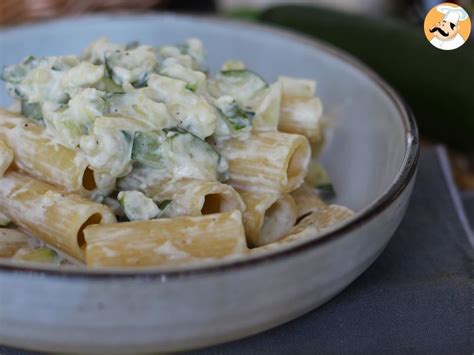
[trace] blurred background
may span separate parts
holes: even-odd
[[[0,23],[2,27],[35,22],[66,16],[95,12],[138,12],[167,11],[203,14],[237,18],[243,21],[261,22],[286,27],[329,42],[353,54],[370,66],[399,91],[414,111],[421,131],[423,144],[443,143],[449,148],[451,161],[456,181],[461,190],[474,191],[474,42],[472,34],[464,47],[449,53],[433,49],[423,36],[423,21],[426,14],[432,7],[442,2],[434,0],[309,0],[305,1],[259,0],[75,0],[0,0]],[[453,2],[463,7],[471,16],[474,9],[474,0],[458,0]],[[442,72],[433,79],[432,69]]]
[[[37,21],[61,16],[91,12],[118,11],[141,11],[150,10],[155,11],[164,10],[182,12],[218,13],[222,14],[231,13],[244,9],[249,10],[263,10],[270,7],[285,4],[307,4],[330,8],[346,12],[376,16],[393,16],[402,18],[412,23],[421,23],[429,9],[444,1],[430,0],[308,0],[304,1],[278,0],[130,0],[1,0],[0,5],[0,25],[6,25]],[[465,8],[468,12],[472,12],[474,5],[472,0],[449,1]]]

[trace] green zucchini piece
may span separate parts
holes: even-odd
[[[162,134],[157,133],[145,132],[136,132],[134,136],[132,150],[131,159],[139,162],[147,166],[158,169],[163,169],[165,165],[165,162],[163,158],[163,154],[161,151],[161,147],[165,138]]]
[[[137,191],[121,191],[118,195],[118,200],[121,207],[123,211],[127,217],[130,221],[142,220],[148,220],[156,218],[160,215],[161,211],[155,202],[151,199],[146,196],[141,192]]]
[[[166,139],[164,143],[165,150],[167,151],[168,155],[172,157],[173,165],[178,169],[186,168],[184,169],[196,170],[203,174],[202,178],[213,179],[215,178],[221,181],[228,179],[228,165],[226,160],[209,144],[197,136],[186,130],[179,127],[174,127],[163,129],[166,134]]]
[[[43,115],[41,103],[29,103],[29,102],[25,100],[21,100],[21,114],[26,117],[36,122],[37,123],[43,123]]]
[[[231,131],[236,132],[247,129],[250,129],[252,126],[252,120],[254,116],[254,112],[245,111],[238,105],[236,101],[231,98],[232,97],[226,96],[228,97],[222,97],[216,100],[216,104],[217,110],[220,116],[224,121]]]
[[[238,69],[236,70],[223,70],[218,73],[214,82],[212,83],[214,95],[221,96],[228,95],[233,97],[238,103],[246,109],[251,109],[253,103],[259,92],[262,92],[268,85],[262,78],[250,70],[244,69]]]
[[[436,49],[427,41],[421,28],[385,18],[367,17],[330,10],[314,6],[288,5],[273,7],[263,12],[260,17],[261,22],[289,28],[328,42],[347,51],[373,68],[401,94],[413,110],[421,133],[433,139],[443,141],[453,147],[466,152],[474,152],[474,92],[472,87],[474,78],[474,44],[469,40],[460,48],[448,52]]]
[[[117,50],[113,52],[106,52],[105,57],[105,64],[107,72],[113,81],[118,85],[122,85],[128,82],[137,87],[145,87],[149,74],[155,71],[157,64],[157,62],[155,54],[145,46],[140,46],[134,49],[123,51]]]
[[[24,59],[20,64],[9,65],[4,67],[2,73],[1,79],[6,82],[17,84],[21,83],[25,78],[29,71],[34,68],[38,64],[38,60],[33,56],[29,56]]]
[[[53,250],[45,247],[41,247],[27,253],[21,256],[19,259],[25,261],[40,263],[58,263],[59,265],[60,259],[57,253]]]
[[[135,132],[131,158],[134,160],[152,168],[164,170],[173,176],[179,175],[207,179],[226,179],[228,166],[224,158],[210,145],[190,132],[178,127],[163,129],[160,133],[150,132]]]

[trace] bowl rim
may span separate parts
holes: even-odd
[[[247,258],[243,258],[225,262],[201,265],[197,264],[185,269],[173,269],[159,270],[150,268],[144,269],[99,269],[95,270],[53,267],[49,266],[33,266],[26,264],[20,264],[0,259],[0,272],[38,274],[63,278],[98,279],[118,279],[141,278],[154,279],[158,278],[162,281],[167,281],[205,274],[211,274],[245,268],[282,259],[286,257],[304,252],[342,237],[348,233],[371,221],[393,203],[405,190],[416,173],[420,151],[418,130],[413,113],[407,104],[391,86],[368,66],[352,55],[320,39],[315,39],[300,33],[279,27],[274,27],[267,24],[245,22],[240,20],[225,18],[219,18],[215,16],[185,15],[168,12],[162,12],[154,14],[144,13],[108,15],[101,14],[93,15],[67,16],[63,18],[46,21],[36,24],[19,25],[4,29],[4,33],[21,28],[27,28],[64,22],[94,18],[99,18],[113,20],[120,18],[166,18],[172,17],[190,20],[203,20],[218,25],[231,25],[235,27],[262,31],[294,41],[320,50],[357,69],[381,89],[394,105],[403,124],[404,132],[407,139],[407,146],[403,162],[394,181],[387,190],[370,203],[362,212],[338,227],[321,234],[320,236],[287,246]]]

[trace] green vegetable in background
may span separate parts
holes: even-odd
[[[465,152],[474,152],[474,44],[466,43],[461,48],[451,51],[443,51],[434,47],[426,40],[422,29],[384,18],[378,19],[343,13],[311,6],[297,5],[272,7],[259,15],[260,21],[292,29],[326,41],[349,52],[370,66],[394,87],[405,99],[414,111],[421,133],[429,137],[446,142],[451,146]],[[287,54],[289,62],[292,54]]]

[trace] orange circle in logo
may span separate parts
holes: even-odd
[[[468,13],[461,7],[452,3],[441,3],[441,4],[434,6],[426,15],[424,23],[424,32],[427,39],[434,47],[443,50],[453,50],[460,47],[468,40],[471,30],[471,22]]]

